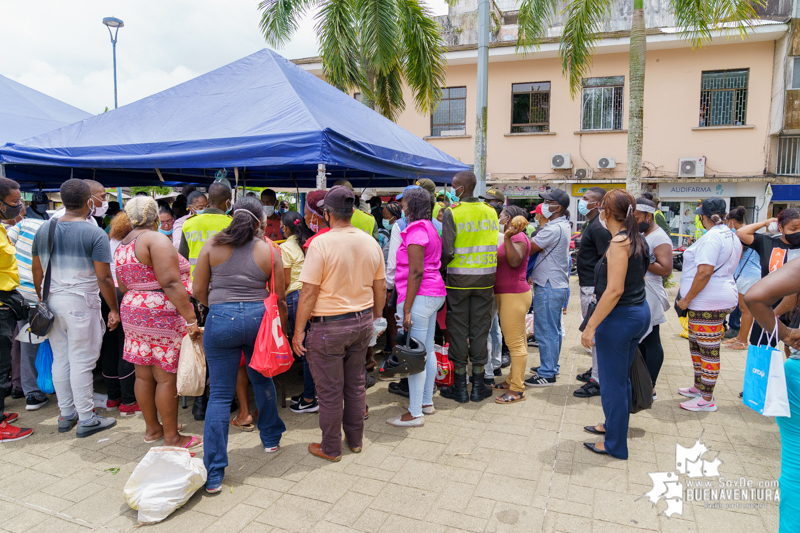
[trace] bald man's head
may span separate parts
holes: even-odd
[[[474,195],[474,191],[477,181],[475,174],[471,171],[462,171],[455,175],[452,181],[452,188],[453,190],[459,198],[471,197]]]

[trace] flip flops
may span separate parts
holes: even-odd
[[[741,342],[737,341],[737,342],[730,343],[726,345],[725,346],[726,349],[743,351],[748,349],[748,346]]]
[[[510,404],[515,403],[526,400],[524,393],[516,393],[520,396],[511,396],[508,392],[502,395],[495,398],[495,403],[502,404]]]
[[[144,441],[145,443],[149,444],[154,443],[162,439],[163,439],[163,434],[162,436],[155,439],[149,440],[145,438]],[[177,430],[180,431],[183,429],[183,424],[179,424]]]
[[[236,422],[236,418],[235,418],[230,421],[230,425],[234,428],[240,430],[240,431],[249,432],[253,431],[255,429],[255,425],[251,423],[246,425],[241,425]]]
[[[192,436],[190,440],[183,448],[190,449],[194,448],[198,446],[200,446],[204,443],[200,437]]]

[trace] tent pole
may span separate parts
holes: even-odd
[[[164,181],[163,177],[159,169],[157,168],[155,168],[155,170],[160,181],[163,183]]]
[[[234,204],[238,199],[238,186],[239,178],[238,167],[234,167],[235,181],[235,182]]]
[[[123,206],[122,193],[122,187],[117,187],[117,201],[120,208],[120,210]]]
[[[5,164],[0,163],[0,177],[4,178],[6,177],[5,168]]]
[[[324,190],[327,188],[326,177],[326,164],[318,164],[316,180],[317,190]]]

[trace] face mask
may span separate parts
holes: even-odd
[[[169,236],[173,234],[173,229],[167,230],[164,229],[159,227],[159,232],[165,235]]]
[[[461,189],[463,194],[464,187],[460,187],[456,189],[455,188],[454,192],[457,199],[459,200],[461,199],[461,195],[455,191],[458,191],[458,189]]]
[[[541,212],[543,217],[549,220],[553,213],[552,212],[549,205],[547,204],[542,204],[542,207]]]
[[[315,216],[316,215],[312,216],[312,220],[308,225],[311,230],[315,233],[319,232],[319,227],[317,222],[315,220]]]
[[[403,223],[407,225],[408,224],[408,220],[405,212],[403,209],[402,214],[402,219]]]
[[[3,207],[2,211],[2,220],[8,220],[15,219],[21,213],[23,206],[22,204],[15,206],[11,206],[3,201],[2,203]]]
[[[280,208],[278,211],[279,214],[282,215],[286,213],[287,211],[287,209],[285,208]]]
[[[105,215],[108,209],[109,205],[107,201],[103,201],[101,207],[96,207],[92,202],[93,211],[92,215],[97,217],[101,217]]]
[[[271,217],[275,212],[275,207],[273,206],[264,206],[263,209],[267,217]]]
[[[389,221],[390,220],[383,219],[382,222],[383,228],[389,230],[390,230],[392,225]]]
[[[588,208],[589,202],[583,199],[579,199],[578,204],[578,210],[580,214],[584,216],[588,215],[591,210]]]
[[[498,216],[499,216],[502,211],[503,207],[503,204],[497,203],[489,203],[490,206],[497,212]]]
[[[601,213],[601,214],[599,217],[599,221],[602,227],[608,231],[608,229],[604,216],[605,215]]]
[[[650,224],[646,221],[642,222],[641,221],[638,225],[639,232],[641,233],[645,233],[650,228]]]
[[[195,214],[200,215],[204,213],[205,209],[200,209],[195,211]]]
[[[784,237],[789,244],[794,247],[795,246],[800,246],[800,232],[795,232],[797,233],[788,234],[784,234]]]
[[[499,224],[499,232],[501,233],[505,233],[505,224]]]

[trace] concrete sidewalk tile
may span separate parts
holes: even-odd
[[[473,485],[458,482],[454,480],[450,480],[440,489],[436,502],[436,508],[457,512],[466,512],[475,490]]]
[[[98,491],[98,492],[84,499],[63,511],[63,514],[84,520],[96,526],[104,523],[127,511],[130,508],[123,498],[109,498],[109,491]]]
[[[221,492],[215,495],[210,495],[202,489],[198,490],[194,494],[185,505],[185,509],[196,510],[212,516],[219,517],[227,513],[233,508],[248,498],[257,488],[251,485],[238,485],[230,483],[227,479],[223,479]]]
[[[73,506],[74,502],[69,501],[40,491],[38,491],[21,498],[21,501],[45,509],[49,512],[54,513],[60,512],[69,507]],[[0,505],[0,516],[10,516],[3,509]]]
[[[306,533],[332,509],[332,505],[321,501],[293,495],[286,494],[254,519],[259,522],[298,533]]]
[[[504,476],[486,473],[483,476],[475,491],[475,495],[481,497],[510,503],[523,506],[530,505],[536,492],[538,482],[529,480],[515,480],[513,483],[513,490],[509,490],[510,480]]]
[[[353,529],[367,533],[373,533],[378,531],[389,516],[389,514],[384,512],[373,509],[366,509],[352,526]]]
[[[354,476],[322,469],[318,469],[310,472],[300,481],[291,488],[288,493],[326,502],[333,503],[343,496],[348,490],[358,479]]]
[[[255,487],[254,489],[241,503],[246,505],[258,507],[263,509],[267,508],[283,496],[283,492],[260,488],[261,487]]]
[[[24,469],[4,479],[0,488],[0,495],[15,499],[24,497],[46,487],[49,487],[58,482],[62,481],[59,477],[43,473],[30,469]],[[54,495],[64,497],[56,492]]]
[[[382,481],[360,476],[359,476],[353,485],[350,490],[355,493],[371,496],[377,495],[383,488],[386,484],[386,481]]]
[[[162,522],[146,526],[148,532],[153,531],[159,533],[184,533],[187,531],[202,531],[212,524],[218,518],[195,510],[187,509],[184,507],[179,509]],[[139,530],[138,528],[133,531]]]
[[[488,519],[480,518],[439,508],[434,508],[428,514],[425,519],[425,523],[442,525],[476,533],[482,532],[488,523]]]
[[[610,522],[624,526],[658,531],[658,522],[657,513],[640,512],[644,508],[649,507],[649,503],[643,500],[635,501],[638,497],[625,492],[614,492],[613,489],[619,489],[610,483],[607,490],[596,490],[595,495],[595,501],[593,509],[593,519],[601,521]]]
[[[91,473],[89,476],[78,474],[73,477],[63,479],[48,485],[41,489],[43,492],[77,503],[97,493],[107,489],[102,485],[95,482],[95,474]]]
[[[3,530],[13,533],[20,533],[34,528],[43,522],[49,519],[51,515],[29,508],[23,508],[22,512],[11,518],[3,520],[0,526]]]
[[[572,514],[567,514],[559,513],[554,511],[552,512],[548,510],[547,517],[548,520],[552,518],[553,522],[553,531],[561,533],[565,533],[588,532],[592,531],[592,519],[583,517]]]
[[[257,516],[262,512],[262,509],[239,503],[220,517],[205,529],[210,533],[237,533],[243,530]]]
[[[56,517],[51,517],[46,520],[28,529],[27,532],[35,533],[36,532],[47,532],[70,533],[88,533],[92,531],[92,528],[87,526],[77,524],[67,520]]]
[[[337,501],[335,506],[323,517],[325,521],[348,527],[352,526],[369,506],[374,497],[352,492],[347,492]]]
[[[492,514],[497,503],[495,500],[484,498],[477,496],[473,496],[469,501],[464,511],[464,513],[470,516],[474,516],[480,518],[489,518]]]
[[[432,524],[422,520],[418,520],[398,515],[389,515],[386,520],[378,531],[382,533],[445,533],[448,527],[435,524]]]
[[[385,510],[390,509],[393,514],[417,520],[423,520],[424,518],[434,505],[438,496],[435,492],[403,487],[389,483],[382,490],[371,502],[369,508],[377,510]]]
[[[485,531],[488,533],[498,533],[532,531],[541,531],[543,527],[545,514],[544,510],[515,505],[511,503],[498,501],[495,506],[493,513],[489,519]]]

